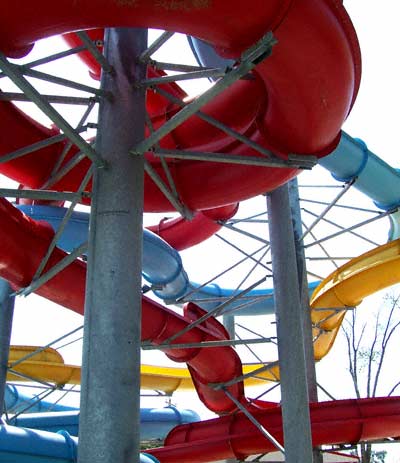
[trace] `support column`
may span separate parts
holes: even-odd
[[[303,321],[303,334],[305,355],[307,382],[308,394],[310,402],[318,402],[318,392],[314,354],[312,327],[309,300],[309,292],[306,267],[306,263],[303,242],[301,238],[303,234],[299,196],[298,181],[296,177],[289,182],[289,197],[294,236],[295,247],[300,293],[300,298]],[[316,447],[313,451],[313,463],[322,463],[323,459],[321,451]]]
[[[14,307],[15,297],[11,295],[13,291],[7,281],[3,279],[0,279],[0,405],[1,409],[0,418],[4,411],[4,404],[6,381],[11,337]]]
[[[278,346],[280,369],[285,458],[286,463],[311,462],[313,458],[305,357],[304,352],[303,327],[303,317],[301,311],[298,274],[293,230],[290,212],[288,186],[284,185],[268,195],[267,199],[273,272],[274,291],[276,311]]]
[[[94,177],[90,230],[85,311],[81,404],[78,463],[130,463],[139,461],[141,307],[142,231],[144,166],[142,156],[134,156],[127,154],[131,148],[144,139],[145,93],[134,85],[146,77],[146,67],[138,62],[137,58],[147,46],[147,30],[119,28],[106,30],[104,53],[114,72],[102,74],[101,88],[114,94],[111,100],[104,100],[100,106],[99,122],[95,148],[106,162],[106,168],[97,170]]]

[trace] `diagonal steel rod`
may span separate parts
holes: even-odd
[[[261,261],[266,255],[269,251],[268,247],[264,252],[254,263],[252,267],[247,273],[246,275],[237,286],[235,290],[234,289],[234,293],[240,289],[240,288],[247,280],[251,275],[256,268],[260,265],[262,265],[261,262]]]
[[[67,155],[73,145],[73,144],[70,140],[64,147],[56,163],[55,163],[49,176],[50,179],[54,177],[59,170]],[[84,127],[84,125],[91,112],[93,109],[96,102],[92,101],[87,107],[85,111],[77,125],[75,130],[80,131],[81,127]]]
[[[165,44],[174,34],[174,32],[166,31],[165,31],[155,40],[152,43],[149,47],[140,54],[139,59],[142,62],[146,62],[150,57],[153,54]]]
[[[259,363],[263,363],[262,359],[258,356],[254,350],[252,349],[248,343],[245,343],[245,346],[249,351],[255,358]],[[237,337],[241,342],[242,340],[242,338],[236,333],[235,333]],[[258,338],[257,339],[261,344],[263,340]]]
[[[252,257],[265,248],[265,246],[262,246],[262,247],[253,252],[252,254],[248,255],[234,264],[229,267],[207,281],[201,285],[193,289],[189,292],[180,298],[176,301],[177,303],[186,301],[188,297],[194,294],[221,276],[227,273],[235,268],[244,262],[248,259]]]
[[[335,261],[329,254],[329,253],[321,243],[320,242],[319,246],[322,251],[325,255],[328,260],[337,268],[339,267],[338,265]],[[311,236],[314,241],[318,239],[317,238],[313,231],[309,231],[309,232]],[[302,220],[302,225],[307,232],[308,230],[308,228],[306,224]],[[310,258],[309,258],[310,260],[312,259]]]
[[[269,158],[275,155],[273,153],[252,140],[233,129],[227,126],[221,122],[205,113],[200,110],[196,112],[196,116],[197,116],[228,135],[255,149],[258,152]],[[154,90],[161,95],[173,103],[181,107],[185,107],[188,103],[186,103],[163,89],[157,86]]]
[[[8,424],[10,424],[17,419],[17,417],[24,413],[25,413],[37,404],[53,393],[56,388],[53,387],[52,389],[43,391],[40,393],[35,395],[32,399],[34,399],[32,402],[23,404],[19,407],[20,411],[18,408],[16,412],[9,421]]]
[[[261,300],[265,300],[270,298],[269,294],[264,296],[261,296],[257,298],[254,298],[254,300],[248,300],[232,308],[227,308],[222,311],[219,315],[233,315],[240,310],[245,308],[254,304],[256,300],[260,301]],[[245,299],[245,297],[242,298]]]
[[[260,262],[254,257],[254,253],[250,254],[248,254],[243,250],[216,232],[215,236],[225,243],[250,259],[254,262],[261,266],[266,270],[270,271],[272,274],[272,269],[269,267]],[[266,247],[266,251],[264,255],[270,250],[270,248],[269,244],[266,244],[265,249]],[[265,248],[264,247],[260,249],[260,250]]]
[[[327,391],[320,383],[317,383],[318,388],[319,388],[332,400],[337,400],[334,396]]]
[[[104,72],[112,73],[113,69],[107,60],[85,31],[77,31],[76,34],[88,50],[93,56],[100,65]]]
[[[13,368],[19,364],[24,362],[33,357],[37,355],[58,342],[66,338],[83,329],[83,325],[82,325],[67,333],[52,341],[44,346],[40,347],[33,352],[31,352],[22,357],[15,361],[10,364],[9,368]]]
[[[166,344],[170,343],[182,335],[191,330],[202,323],[209,318],[213,316],[218,316],[226,306],[239,299],[242,295],[246,294],[266,280],[266,277],[264,277],[236,295],[231,297],[225,302],[213,309],[185,327],[185,328],[171,336],[165,341]]]
[[[285,455],[285,450],[283,446],[267,431],[265,427],[261,425],[251,413],[231,394],[228,390],[224,389],[224,393],[233,401],[238,408],[256,427],[275,447]]]
[[[110,93],[95,87],[93,87],[70,80],[39,71],[30,68],[23,65],[18,67],[23,75],[59,85],[81,91],[104,97],[111,97]]]
[[[222,77],[227,74],[227,70],[222,69],[210,68],[212,69],[199,70],[191,71],[180,74],[163,76],[159,77],[150,78],[143,80],[140,84],[140,86],[145,87],[152,87],[156,85],[161,85],[167,83],[180,81],[197,79],[204,78],[217,78]]]
[[[159,158],[165,174],[167,178],[169,186],[171,190],[172,194],[176,199],[178,203],[182,204],[182,201],[180,200],[178,192],[173,178],[169,168],[168,164],[165,159],[161,157],[162,158]],[[150,133],[154,133],[154,127],[150,117],[147,111],[146,110],[145,117],[145,121]],[[157,142],[156,146],[159,147],[159,145]]]
[[[371,213],[375,214],[379,213],[379,211],[371,209],[353,206],[350,205],[334,204],[334,207],[337,208],[348,209],[356,211]],[[304,198],[300,198],[301,203],[302,202],[306,202],[315,204],[326,205],[326,206],[332,204],[330,203],[325,201],[313,200]]]
[[[237,322],[236,321],[236,326],[237,326],[247,331],[252,334],[261,338],[263,338],[263,335]],[[269,296],[272,297],[272,295]]]
[[[181,216],[187,219],[191,219],[193,217],[193,213],[183,204],[175,196],[168,188],[158,174],[147,160],[148,159],[144,159],[144,167],[145,171],[176,210],[181,214]]]
[[[78,202],[78,199],[72,200],[70,205],[60,224],[60,225],[51,242],[45,255],[39,265],[36,271],[32,280],[34,281],[38,279],[42,273],[52,253],[56,246],[59,239],[63,233],[74,210],[74,209]],[[78,194],[82,193],[85,188],[89,182],[91,178],[93,173],[93,169],[91,167],[87,172],[78,189]]]
[[[20,377],[24,379],[32,382],[36,382],[45,386],[51,389],[54,389],[54,386],[52,384],[34,377],[15,370],[11,368],[9,368],[8,371],[14,375]]]
[[[131,154],[142,154],[146,152],[165,136],[175,128],[197,112],[200,108],[213,99],[236,81],[248,73],[263,59],[271,54],[272,47],[276,42],[272,33],[268,33],[254,46],[245,52],[242,56],[242,60],[239,65],[228,73],[213,86],[186,106],[146,139],[131,149]]]
[[[46,100],[42,98],[41,94],[31,85],[16,67],[7,60],[4,54],[0,53],[0,67],[10,78],[25,94],[29,99],[37,105],[39,109],[45,113],[66,135],[69,139],[79,147],[92,161],[97,167],[105,167],[105,163],[98,154],[74,129]]]
[[[31,68],[52,62],[62,58],[67,57],[85,50],[87,48],[84,46],[78,46],[80,47],[76,47],[53,54],[46,57],[35,60],[24,64],[25,67],[27,67]],[[6,77],[6,74],[0,72],[0,78]]]
[[[71,159],[46,181],[42,187],[43,188],[49,188],[55,184],[65,176],[86,157],[82,151],[78,151]]]
[[[254,398],[250,399],[250,401],[256,401],[260,399],[262,397],[268,394],[275,389],[280,386],[280,383],[278,382],[276,383],[268,389],[263,392]]]
[[[77,386],[76,385],[72,385],[69,389],[63,388],[60,389],[65,392],[56,400],[55,400],[49,408],[49,412],[50,411],[63,399],[69,394],[72,392],[77,392],[73,389]]]
[[[333,234],[320,239],[312,243],[305,245],[304,248],[308,248],[312,246],[320,244],[320,243],[337,237],[345,233],[348,233],[356,229],[371,223],[389,215],[394,212],[392,211],[386,211],[381,213],[377,216],[359,223]]]
[[[310,225],[305,233],[300,237],[300,241],[304,240],[305,237],[322,219],[347,192],[353,184],[355,182],[350,182],[346,184],[345,184],[343,188],[333,200],[322,212],[316,220]]]
[[[266,215],[268,214],[264,211],[262,212],[248,216],[244,218],[240,218],[236,219],[235,218],[229,219],[230,220],[226,223],[235,224],[242,222],[253,222],[253,219],[255,219],[264,215]],[[267,218],[264,222],[268,222]]]
[[[58,143],[64,141],[66,137],[66,135],[62,133],[55,135],[44,140],[34,143],[1,156],[0,163],[4,163],[32,153],[39,150]],[[88,128],[83,127],[77,132],[79,133],[84,131]]]
[[[224,383],[210,383],[209,385],[215,389],[217,390],[222,389],[225,387],[228,387],[243,381],[249,378],[251,378],[255,377],[259,374],[272,369],[278,366],[278,362],[274,361],[269,363],[250,372],[236,377],[231,380]]]
[[[365,241],[375,246],[379,246],[379,243],[375,242],[364,236],[360,234],[353,231],[349,231],[349,233],[356,237]],[[341,230],[345,231],[346,227],[342,226],[339,224],[324,217],[322,220],[327,223]],[[301,209],[307,213],[315,217],[318,215],[309,210],[305,208]]]
[[[257,241],[261,242],[267,245],[271,244],[270,243],[269,241],[264,239],[244,230],[242,230],[233,226],[228,223],[223,223],[217,222],[219,223],[224,227],[243,235],[253,239]]]
[[[85,242],[71,253],[67,255],[60,261],[51,268],[44,274],[41,277],[34,281],[32,281],[30,285],[17,291],[16,294],[19,295],[26,296],[35,291],[41,286],[47,282],[56,275],[63,270],[75,260],[87,251],[87,242]]]

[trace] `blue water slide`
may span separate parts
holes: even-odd
[[[199,288],[199,285],[190,281],[183,267],[182,260],[180,254],[161,238],[147,229],[143,231],[143,260],[142,267],[143,277],[150,283],[155,294],[168,303],[172,303],[195,289],[195,299],[200,307],[206,310],[211,310],[235,294],[235,290],[222,288],[215,284]],[[226,312],[233,313],[237,315],[256,315],[268,313],[274,313],[274,301],[272,289],[253,290],[245,297],[234,301],[226,308]],[[89,215],[82,212],[73,212],[58,242],[58,246],[68,252],[86,241],[88,237]],[[59,228],[62,220],[67,212],[66,208],[50,206],[21,205],[17,207],[23,212],[36,220],[42,220],[48,222],[56,232]],[[318,282],[311,283],[310,290],[314,289]]]
[[[362,140],[354,138],[342,131],[340,142],[334,151],[327,156],[320,159],[319,164],[331,172],[332,176],[339,181],[346,182],[354,181],[354,187],[369,197],[375,204],[379,208],[386,211],[394,211],[390,214],[391,226],[389,233],[389,241],[400,237],[400,217],[398,209],[400,206],[400,172],[389,165],[369,150],[367,146]]]
[[[400,172],[389,165],[369,150],[367,146],[362,140],[354,138],[342,131],[340,142],[333,152],[319,160],[319,164],[331,172],[335,179],[346,182],[354,181],[354,186],[373,200],[377,207],[386,211],[393,211],[389,216],[391,223],[389,234],[389,240],[400,238],[400,213],[398,209],[400,205]],[[188,37],[189,43],[196,60],[201,66],[222,67],[229,66],[231,61],[221,57],[217,54],[212,46],[196,38]]]
[[[24,413],[37,413],[53,411],[56,412],[64,412],[76,410],[76,407],[69,406],[38,399],[31,395],[25,394],[16,386],[7,384],[6,386],[4,399],[5,403],[5,408],[9,414],[17,413],[24,410]]]
[[[390,212],[391,225],[388,239],[400,238],[400,212],[396,210],[400,203],[400,173],[371,152],[364,143],[342,132],[341,140],[334,152],[318,161],[321,165],[330,171],[335,178],[341,181],[353,181],[355,187],[372,199],[379,208]],[[183,267],[179,253],[157,236],[146,230],[144,234],[143,277],[150,283],[155,294],[168,303],[172,303],[190,292],[195,291],[194,299],[204,310],[211,310],[234,295],[235,290],[222,288],[215,284],[202,287],[190,281]],[[237,315],[255,315],[274,312],[273,291],[268,290],[253,290],[244,299],[237,300],[228,305],[225,312]],[[58,244],[62,248],[69,251],[87,239],[88,217],[75,212]],[[210,67],[229,67],[233,62],[219,57],[211,46],[197,39],[189,37],[189,42],[195,57],[200,65]],[[65,209],[40,206],[23,206],[22,210],[36,219],[41,218],[50,222],[54,229],[58,229],[59,223],[65,213]],[[310,292],[319,283],[315,282],[310,285]]]
[[[164,439],[170,430],[176,426],[182,424],[196,422],[201,420],[200,416],[194,411],[185,409],[179,409],[171,405],[163,408],[140,408],[140,441],[160,440]],[[44,431],[51,432],[57,432],[61,430],[67,431],[72,436],[78,436],[79,426],[79,409],[73,411],[36,413],[28,414],[22,414],[18,416],[10,418],[9,423],[14,426]]]
[[[6,425],[0,425],[0,463],[77,463],[77,453],[78,439],[69,435],[65,430],[58,433],[53,433]],[[156,458],[148,454],[142,453],[140,456],[140,463],[159,463]]]

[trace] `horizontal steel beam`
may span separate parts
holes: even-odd
[[[48,103],[59,104],[82,105],[89,105],[94,98],[97,103],[99,99],[95,97],[77,97],[73,96],[51,95],[44,94],[40,96],[44,101]],[[12,92],[0,92],[0,101],[9,101],[30,102],[33,100],[23,93]]]
[[[262,344],[272,342],[272,338],[255,338],[251,339],[246,339],[242,340],[236,339],[216,341],[209,341],[197,343],[186,343],[162,344],[154,345],[142,343],[142,349],[145,350],[181,349],[188,348],[209,348],[216,347],[231,346],[251,344]]]
[[[249,165],[263,167],[288,168],[311,169],[316,163],[316,159],[313,155],[308,157],[304,156],[291,155],[287,160],[276,158],[266,158],[254,156],[232,155],[224,153],[218,153],[194,151],[187,151],[168,149],[163,149],[157,148],[153,150],[155,155],[186,160],[197,160],[210,162],[234,164]]]
[[[75,193],[77,192],[60,192],[48,190],[26,190],[14,189],[0,188],[0,197],[22,198],[26,199],[39,200],[58,200],[71,201],[78,200],[80,203],[84,198],[88,198],[92,197],[90,192]]]

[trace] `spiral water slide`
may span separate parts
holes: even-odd
[[[271,190],[296,175],[299,164],[292,166],[290,152],[313,158],[328,154],[338,143],[341,124],[348,114],[357,92],[360,74],[360,59],[356,37],[341,2],[334,0],[256,1],[253,6],[258,14],[251,18],[243,2],[181,2],[174,9],[169,2],[104,2],[103,8],[94,8],[91,1],[61,1],[56,6],[48,0],[42,0],[34,5],[45,13],[32,23],[32,4],[18,5],[18,11],[1,5],[0,49],[8,56],[17,57],[27,53],[37,39],[74,30],[109,26],[150,27],[177,30],[206,40],[225,56],[235,58],[271,29],[280,44],[268,60],[257,62],[250,78],[239,81],[202,110],[222,120],[286,161],[289,168],[262,168],[232,164],[222,166],[213,162],[175,161],[169,165],[181,199],[192,211],[202,211],[233,203]],[[399,435],[398,400],[371,402],[349,402],[333,405],[316,404],[312,419],[315,443],[335,443]],[[152,452],[162,461],[215,460],[216,456],[228,457],[255,453],[266,445],[262,436],[255,435],[252,426],[242,418],[238,428],[231,436],[234,425],[221,419],[214,424],[198,425],[199,433],[176,430],[164,449]],[[30,220],[3,199],[0,203],[1,239],[6,253],[2,258],[1,275],[18,288],[28,285],[54,234],[50,226]],[[209,385],[228,381],[242,374],[241,362],[232,348],[224,346],[206,349],[194,348],[165,350],[166,354],[175,361],[186,362],[200,398],[212,410],[224,415],[236,407],[223,392]],[[240,156],[260,156],[233,138],[208,127],[193,116],[159,143],[165,149],[180,147],[192,151],[222,152]],[[142,339],[158,345],[205,313],[194,304],[188,304],[182,317],[143,296]],[[26,145],[31,145],[58,134],[56,129],[46,129],[17,110],[12,104],[2,102],[0,106],[3,134],[0,152],[3,156]],[[54,152],[60,153],[66,143],[62,141],[26,157],[2,163],[1,172],[29,188],[39,188],[46,184],[55,162]],[[83,312],[85,265],[80,261],[76,261],[37,290],[39,294],[79,313]],[[228,339],[227,333],[215,320],[210,319],[176,338],[173,343],[188,343]],[[145,207],[147,211],[171,211],[171,205],[147,176],[145,186]],[[51,185],[53,189],[75,191],[89,167],[89,161],[83,160],[62,179]],[[168,104],[168,109],[150,112],[156,126],[174,115],[176,108]],[[242,382],[227,388],[230,394],[247,406]],[[56,248],[48,262],[47,269],[62,259],[66,253]],[[261,414],[279,416],[279,410],[257,404]],[[163,177],[159,162],[149,154],[153,168]],[[249,431],[256,437],[250,443],[247,435]],[[64,162],[69,162],[74,153],[73,149]],[[277,432],[282,425],[277,419]],[[238,442],[231,439],[238,436]]]

